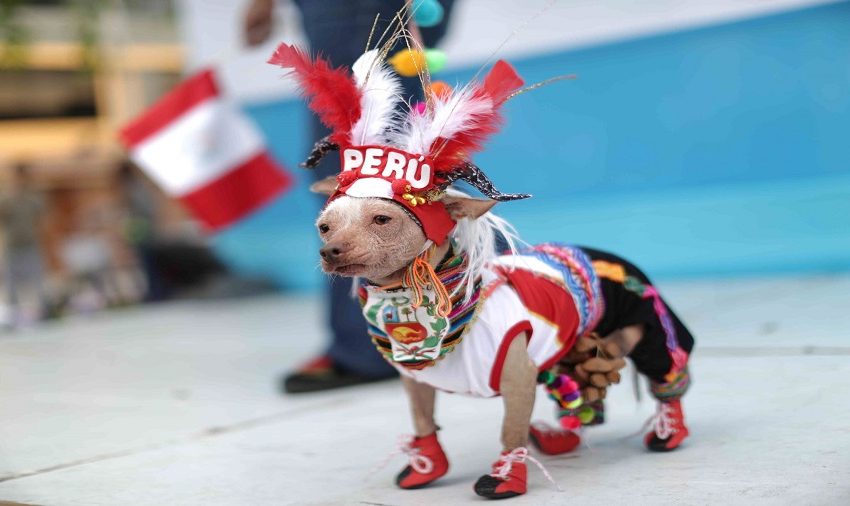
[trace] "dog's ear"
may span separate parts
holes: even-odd
[[[333,194],[336,190],[338,186],[338,182],[336,176],[329,176],[325,178],[312,184],[309,188],[311,192],[317,193],[324,194],[329,196]]]
[[[446,206],[451,217],[455,220],[463,218],[476,219],[490,210],[497,202],[490,199],[476,199],[468,197],[448,196],[448,195],[439,200]]]

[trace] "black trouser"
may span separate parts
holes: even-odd
[[[644,328],[643,337],[629,355],[638,370],[656,383],[665,383],[665,376],[671,369],[673,363],[666,344],[667,336],[650,298],[644,298],[621,282],[601,277],[600,282],[605,305],[605,313],[595,329],[596,333],[604,337],[619,329],[640,323]],[[651,285],[650,280],[642,271],[629,262],[613,254],[585,247],[580,248],[594,261],[600,260],[613,264],[619,264],[624,268],[626,275],[634,278],[644,285]],[[679,346],[689,355],[694,346],[694,337],[666,302],[662,300],[671,319]]]
[[[364,51],[375,21],[376,15],[380,14],[371,42],[373,48],[387,27],[394,19],[395,13],[405,5],[404,0],[295,0],[301,12],[302,22],[313,53],[320,53],[335,66],[350,66]],[[395,370],[376,351],[367,334],[365,321],[356,298],[351,296],[351,280],[327,277],[328,289],[327,307],[333,337],[327,353],[336,365],[365,376],[379,377],[397,374]],[[433,47],[445,32],[455,0],[440,0],[446,12],[443,22],[433,27],[421,29],[425,47]],[[316,180],[340,173],[339,156],[334,152],[325,157],[312,174]],[[402,83],[406,100],[416,101],[423,93],[418,78],[403,78]],[[330,132],[315,115],[311,115],[311,134],[310,146]],[[396,50],[407,47],[402,41],[396,44]]]

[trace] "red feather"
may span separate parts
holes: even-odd
[[[361,115],[360,100],[361,94],[346,68],[333,68],[324,58],[318,57],[314,61],[299,48],[285,44],[279,46],[268,62],[292,70],[299,84],[302,94],[309,99],[309,106],[326,126],[332,130],[331,140],[339,144],[348,144],[350,130]]]
[[[430,149],[435,171],[440,172],[449,171],[468,158],[471,154],[482,150],[484,142],[493,134],[499,130],[502,122],[502,116],[497,103],[485,114],[481,114],[476,117],[476,122],[473,126],[455,134],[450,138],[439,138],[435,140]],[[475,98],[492,98],[483,87],[479,87],[474,94]]]
[[[483,85],[484,89],[492,98],[495,103],[500,105],[515,91],[523,85],[524,81],[510,64],[503,60],[498,60],[486,77]]]
[[[503,120],[500,107],[514,91],[518,89],[525,83],[512,66],[504,60],[498,60],[485,78],[483,84],[475,92],[475,98],[482,98],[486,97],[492,100],[493,108],[486,114],[479,115],[474,126],[458,133],[449,139],[442,138],[435,140],[431,147],[431,151],[435,170],[439,172],[449,171],[468,158],[473,153],[481,150],[485,141],[500,128]]]

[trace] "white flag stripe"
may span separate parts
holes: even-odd
[[[145,169],[149,176],[169,194],[179,196],[190,192],[216,179],[265,149],[263,140],[256,128],[235,105],[226,100],[210,99],[196,106],[137,146],[132,153],[135,161]]]

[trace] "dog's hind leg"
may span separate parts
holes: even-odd
[[[499,388],[504,402],[504,412],[501,439],[504,451],[510,451],[527,445],[530,420],[534,405],[538,371],[527,352],[527,338],[524,334],[514,339],[509,346],[502,369]]]

